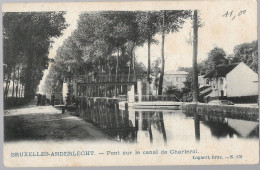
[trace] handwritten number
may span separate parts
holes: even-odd
[[[239,16],[246,13],[246,10],[242,10],[238,13],[238,17]]]
[[[237,17],[235,16],[240,16],[245,14],[246,12],[246,10],[239,10],[241,11],[237,13],[237,15],[233,13],[233,10],[225,12],[225,14],[221,16],[224,17],[228,18],[228,17],[232,19],[230,20],[233,20]]]
[[[229,11],[228,11],[222,16],[224,17],[228,17],[228,15],[231,17],[233,13],[233,9],[229,14]]]

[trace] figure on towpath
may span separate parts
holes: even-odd
[[[45,106],[46,100],[46,95],[42,95],[41,102],[42,105]]]
[[[51,100],[52,106],[54,106],[55,102],[55,95],[56,94],[52,93]]]
[[[42,95],[41,94],[37,94],[37,106],[41,105],[41,101]]]

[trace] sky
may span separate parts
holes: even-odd
[[[54,44],[53,42],[52,47],[49,52],[49,58],[55,58],[56,54],[58,48],[62,46],[64,40],[68,38],[71,34],[77,27],[77,22],[80,12],[78,11],[68,11],[65,16],[66,22],[66,23],[70,25],[63,31],[63,35],[58,38],[52,39],[54,40]],[[38,87],[39,87],[39,91],[38,93],[44,94],[45,92],[44,88],[45,80],[49,72],[49,71],[47,68],[44,72],[43,78],[42,79]],[[51,65],[50,63],[49,67],[50,69],[50,65]]]
[[[204,8],[198,11],[204,26],[199,28],[198,35],[198,63],[207,58],[209,51],[215,47],[223,48],[227,54],[232,54],[235,46],[242,43],[251,42],[257,39],[257,33],[256,10],[246,10],[243,8],[238,8],[227,10],[223,6],[223,10],[211,10],[208,8]],[[192,24],[190,20],[187,20],[182,29],[178,32],[167,34],[165,40],[165,72],[176,70],[180,67],[192,67],[193,46],[186,42],[193,36]],[[77,22],[80,12],[81,11],[67,11],[65,18],[69,26],[58,39],[54,39],[53,47],[50,49],[49,58],[54,58],[57,50],[62,44],[64,40],[70,36],[73,31],[77,28]],[[151,45],[151,60],[152,62],[161,56],[161,35],[157,34],[154,38],[160,42],[156,46],[155,44]],[[136,55],[137,61],[141,62],[147,67],[147,44],[142,45],[144,46],[136,48]],[[39,86],[40,93],[42,90],[43,83],[48,72],[48,70],[46,70],[43,78]]]
[[[198,33],[198,63],[207,58],[209,51],[215,47],[219,47],[224,49],[227,54],[232,54],[235,46],[239,44],[247,42],[251,42],[257,39],[257,31],[256,20],[250,20],[256,18],[253,13],[249,13],[252,11],[246,11],[246,13],[237,17],[241,10],[234,10],[231,17],[222,17],[227,11],[223,11],[217,12],[218,11],[211,12],[207,10],[201,10],[200,15],[204,26],[200,27]],[[183,27],[179,32],[170,34],[166,36],[165,43],[165,53],[166,61],[165,70],[168,71],[173,70],[177,70],[179,66],[184,67],[192,67],[193,46],[188,44],[187,42],[193,34],[192,26],[191,21],[187,21]],[[143,61],[147,66],[147,44],[143,45],[145,46],[137,49],[138,61]],[[161,44],[156,45],[152,45],[152,49],[151,54],[153,60],[161,56]],[[157,40],[161,41],[161,35],[155,35]],[[233,20],[233,18],[236,13],[237,15]]]

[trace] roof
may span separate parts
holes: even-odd
[[[213,70],[204,76],[204,78],[220,77],[224,77],[238,65],[240,63],[233,63],[235,64],[223,65],[219,65]]]
[[[185,71],[167,71],[165,74],[171,75],[169,74],[180,75],[188,75],[189,73]]]

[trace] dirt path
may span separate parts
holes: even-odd
[[[110,138],[106,135],[99,129],[95,127],[91,124],[77,117],[73,116],[69,114],[61,114],[61,110],[56,109],[52,106],[43,106],[27,105],[27,106],[14,109],[6,110],[4,112],[4,138],[5,142],[11,141],[32,140],[95,140],[109,140]]]

